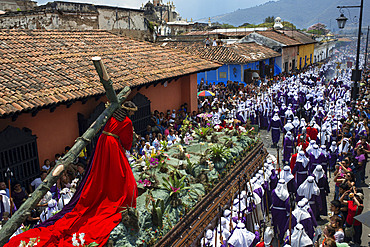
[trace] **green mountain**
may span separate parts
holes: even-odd
[[[336,20],[340,15],[339,9],[336,7],[339,5],[360,5],[360,0],[281,0],[277,1],[271,1],[261,5],[244,9],[239,9],[233,12],[222,15],[211,17],[211,22],[227,23],[236,26],[238,26],[244,23],[258,24],[263,22],[266,17],[270,16],[281,17],[282,21],[288,21],[294,23],[299,28],[306,28],[318,22],[323,23],[329,28],[338,30]],[[349,26],[357,27],[358,25],[359,8],[353,8],[351,9],[342,9],[342,11],[349,20],[347,22]],[[370,24],[370,1],[366,0],[364,1],[363,20],[363,28]],[[208,17],[198,21],[208,22]]]

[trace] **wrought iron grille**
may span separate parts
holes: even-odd
[[[24,128],[23,130],[10,126],[9,126],[0,133],[0,180],[7,180],[5,174],[8,168],[13,174],[12,180],[20,183],[24,187],[28,190],[28,185],[37,177],[40,175],[40,170],[37,145],[36,139],[37,139],[36,135],[32,135],[31,130]]]

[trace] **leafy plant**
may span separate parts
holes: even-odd
[[[218,137],[216,133],[213,133],[211,137],[211,142],[213,143],[217,143],[218,141]]]
[[[226,147],[225,146],[220,144],[215,144],[217,145],[212,145],[210,149],[210,158],[215,162],[221,161],[224,159],[226,160],[230,154],[230,150]]]
[[[187,190],[191,188],[185,186],[185,181],[184,181],[186,177],[184,175],[181,179],[177,179],[176,175],[174,178],[170,177],[169,178],[169,179],[164,178],[164,181],[161,187],[167,190],[170,194],[170,199],[171,199],[170,203],[172,207],[177,207],[181,205],[182,203],[180,198],[179,197],[179,196],[182,192]]]
[[[168,142],[166,141],[161,141],[160,143],[162,147],[163,152],[164,151],[168,151]]]
[[[159,183],[155,173],[151,173],[148,171],[144,172],[141,172],[139,176],[141,178],[137,181],[139,186],[143,186],[143,188],[153,188],[157,187]]]
[[[165,210],[164,201],[161,199],[156,200],[158,201],[152,201],[152,220],[154,225],[159,227],[162,228],[163,224],[163,216],[165,212]]]
[[[195,169],[197,166],[196,164],[191,162],[190,160],[190,156],[188,153],[186,157],[187,163],[185,170],[186,172],[187,173],[193,176],[194,177],[196,177],[196,173]]]
[[[139,213],[137,209],[132,207],[123,207],[123,211],[121,211],[122,216],[122,220],[121,221],[125,226],[128,229],[132,229],[136,232],[140,231],[139,230]]]
[[[169,173],[170,177],[174,178],[176,177],[178,179],[182,178],[183,176],[180,172],[178,168],[171,165],[168,165]]]
[[[208,127],[199,127],[201,128],[194,129],[194,130],[196,134],[200,139],[201,140],[206,140],[208,136],[209,135],[210,135],[213,130],[212,128]]]
[[[203,153],[202,152],[199,160],[199,164],[202,165],[206,165],[208,160],[209,149],[205,149],[207,150]]]

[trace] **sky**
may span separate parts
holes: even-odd
[[[270,0],[173,0],[177,12],[184,18],[196,20],[202,18],[206,18],[235,11],[240,8],[241,9],[251,7],[262,4]],[[62,0],[60,1],[78,2],[82,2],[103,5],[134,8],[141,8],[142,3],[146,4],[148,0],[83,0]],[[54,0],[37,0],[38,4],[41,5]],[[163,0],[163,2],[167,2],[169,0]]]

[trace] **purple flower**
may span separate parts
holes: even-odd
[[[180,188],[173,187],[171,186],[172,191],[176,193],[178,191],[179,191]]]
[[[151,185],[151,181],[147,179],[145,179],[144,182],[144,187],[150,187]]]
[[[139,180],[138,181],[139,184],[143,184],[143,182],[141,179]]]

